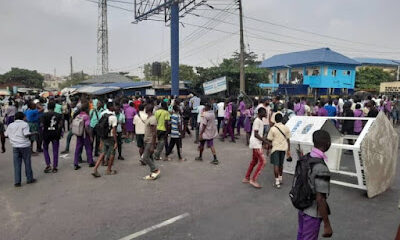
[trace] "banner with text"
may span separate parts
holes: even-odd
[[[226,77],[220,77],[222,78],[215,79],[211,81],[203,83],[203,87],[205,95],[209,95],[228,90],[227,89],[227,84]]]

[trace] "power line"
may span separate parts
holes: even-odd
[[[296,40],[300,40],[305,41],[311,43],[316,43],[321,44],[327,46],[327,45],[332,46],[336,46],[336,47],[347,51],[360,52],[364,52],[382,54],[399,54],[400,52],[395,52],[391,51],[389,52],[373,50],[359,49],[344,47],[340,45],[330,43],[315,41],[295,37],[288,35],[278,33],[255,28],[247,27],[244,29],[249,29],[254,31],[272,34],[279,36],[281,36]],[[219,21],[222,23],[238,27],[238,25],[233,23],[220,20],[216,19],[213,20]],[[263,38],[263,36],[257,34],[251,33],[254,36],[258,38]],[[289,43],[291,44],[295,44],[307,46],[312,46],[312,45],[297,43]],[[208,19],[210,19],[211,18],[201,16],[200,17]],[[250,37],[249,36],[246,30],[246,37]],[[276,41],[281,41],[279,40],[273,40]]]
[[[121,7],[115,5],[107,4],[107,6],[117,9],[118,9],[130,12],[134,12],[133,10]],[[94,0],[83,0],[85,1],[97,4],[99,4],[99,2]]]
[[[318,33],[289,26],[273,22],[252,17],[246,16],[243,17],[245,18],[262,23],[266,23],[275,26],[284,28],[295,31],[314,35],[322,37],[334,39],[346,42],[354,43],[355,44],[361,44],[365,45],[376,46],[388,49],[393,49],[383,46],[382,46],[375,44],[363,42],[355,41],[350,40],[330,35]],[[214,9],[214,10],[226,12],[232,15],[237,15],[237,13],[230,12],[223,9]],[[206,10],[204,9],[196,9],[199,10]]]

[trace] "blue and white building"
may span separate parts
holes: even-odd
[[[350,93],[354,91],[355,83],[356,68],[360,63],[328,48],[317,49],[283,54],[276,55],[263,61],[260,67],[269,69],[271,72],[270,78],[272,82],[271,86],[279,86],[278,91],[283,93],[294,94],[315,94],[319,95],[332,94]]]

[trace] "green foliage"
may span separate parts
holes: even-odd
[[[152,75],[152,64],[148,63],[144,65],[144,71],[143,71],[145,78],[145,80],[149,81],[153,81],[157,82],[158,81],[163,84],[169,84],[171,81],[171,67],[168,61],[164,62],[161,62],[161,77],[159,78],[155,76]],[[196,80],[198,76],[197,75],[194,71],[194,67],[187,65],[181,64],[183,65],[180,65],[179,73],[179,77],[181,81],[194,81]]]
[[[9,72],[5,73],[1,78],[3,83],[18,83],[28,86],[26,87],[38,88],[42,88],[44,79],[42,75],[40,74],[35,70],[31,70],[16,68],[12,68]]]
[[[228,84],[228,95],[235,96],[239,94],[240,84],[240,73],[239,62],[240,56],[236,51],[231,58],[227,59],[223,59],[222,63],[217,66],[212,67],[208,68],[197,67],[196,70],[199,75],[198,80],[192,83],[192,87],[195,92],[201,93],[203,92],[202,85],[204,82],[212,80],[217,78],[226,76]],[[258,68],[259,63],[257,60],[257,56],[254,52],[245,53],[245,69],[246,89],[246,93],[250,95],[259,95],[263,92],[258,86],[259,83],[264,83],[268,82],[268,71],[262,68]]]
[[[386,82],[394,80],[390,73],[384,71],[383,69],[379,68],[372,68],[368,67],[366,68],[361,68],[357,71],[356,75],[356,79],[355,86],[357,90],[375,90],[379,91],[380,83],[382,82]]]

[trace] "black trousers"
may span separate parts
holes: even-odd
[[[96,128],[91,128],[93,137],[92,148],[93,150],[94,148],[94,155],[98,155],[99,153],[100,137],[97,133]],[[93,149],[93,144],[95,145]]]
[[[119,156],[122,156],[122,132],[118,132],[120,133],[117,133],[117,138],[118,152]]]
[[[175,145],[177,146],[177,151],[179,159],[182,159],[180,150],[182,146],[181,138],[172,138],[171,136],[170,142],[168,146],[168,148],[166,152],[166,156],[169,156],[171,153]]]
[[[217,124],[218,134],[220,131],[221,124],[224,120],[224,117],[218,117],[217,120]]]

